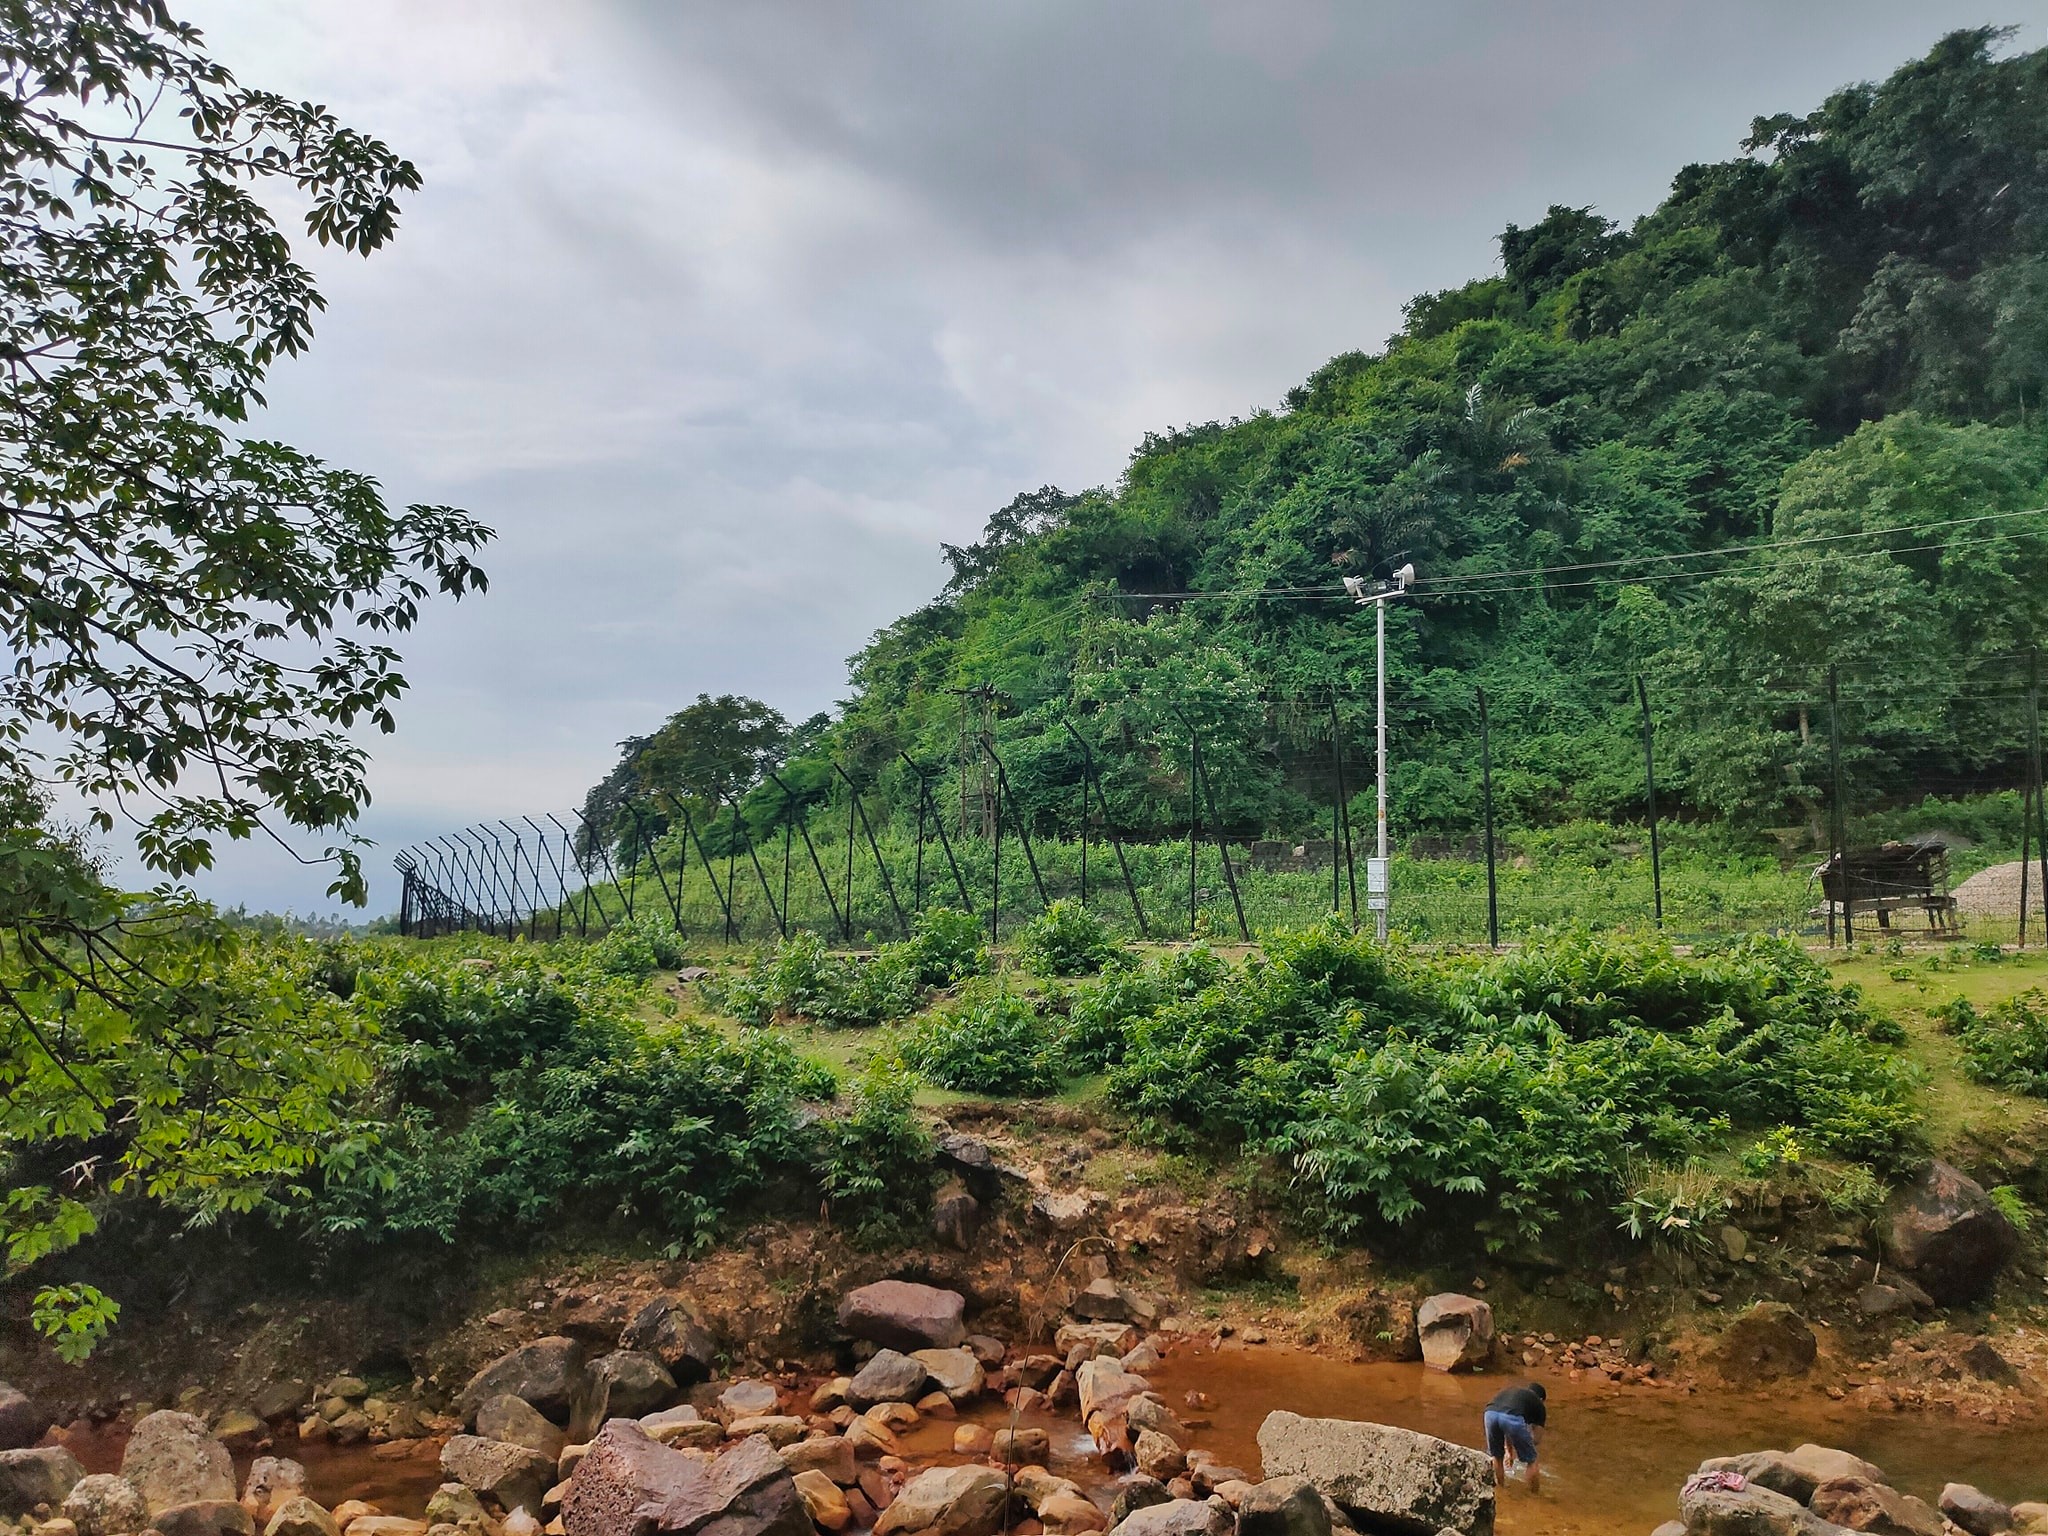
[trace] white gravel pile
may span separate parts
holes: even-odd
[[[1989,867],[1952,888],[1959,910],[1962,915],[2017,919],[2019,906],[2022,862],[2014,861]],[[2042,894],[2038,861],[2030,881],[2029,907],[2031,917],[2042,912]]]

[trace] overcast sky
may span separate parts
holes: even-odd
[[[930,0],[923,4],[517,0],[172,0],[242,80],[319,100],[413,159],[425,175],[393,245],[367,261],[308,248],[330,302],[311,353],[273,375],[270,433],[380,478],[394,500],[462,504],[499,530],[486,597],[437,606],[409,642],[400,732],[375,744],[373,912],[396,905],[390,850],[476,819],[571,805],[616,759],[616,745],[703,692],[752,693],[798,719],[842,696],[847,655],[943,582],[938,542],[965,540],[1019,488],[1112,484],[1143,432],[1267,408],[1332,354],[1384,342],[1407,296],[1494,270],[1498,230],[1566,202],[1627,221],[1655,204],[1682,163],[1733,155],[1753,116],[1812,107],[1836,85],[1881,76],[1955,26],[2014,23],[2028,48],[2048,40],[2048,0],[1580,0],[1567,4]],[[324,877],[267,850],[237,848],[199,886],[209,897],[273,910],[324,911]]]

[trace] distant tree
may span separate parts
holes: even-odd
[[[583,810],[586,859],[595,855],[595,838],[611,839],[625,852],[669,826],[673,807],[680,802],[714,809],[746,793],[785,758],[793,735],[783,715],[761,701],[741,696],[700,694],[695,702],[674,714],[654,734],[622,742],[622,755],[611,773],[587,794]],[[814,734],[815,719],[801,728]]]
[[[1525,300],[1533,300],[1560,287],[1568,278],[1608,260],[1626,243],[1613,222],[1594,213],[1591,208],[1575,208],[1553,205],[1540,222],[1526,229],[1510,224],[1500,237],[1500,248],[1507,281]]]

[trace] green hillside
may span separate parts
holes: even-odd
[[[934,601],[888,626],[855,658],[843,717],[811,724],[782,775],[797,795],[825,798],[835,756],[901,819],[915,810],[915,783],[898,752],[950,775],[981,720],[965,689],[994,688],[993,727],[1016,801],[1043,833],[1070,829],[1079,812],[1080,751],[1063,718],[1095,744],[1115,822],[1141,835],[1187,824],[1187,721],[1199,729],[1222,820],[1235,835],[1298,833],[1328,821],[1330,699],[1356,752],[1370,741],[1371,621],[1343,598],[1340,579],[1414,562],[1421,581],[1391,612],[1389,685],[1398,744],[1393,810],[1403,833],[1468,831],[1478,821],[1477,688],[1492,704],[1497,795],[1511,824],[1642,815],[1639,675],[1653,700],[1667,809],[1754,826],[1815,819],[1827,785],[1826,675],[1839,669],[1845,768],[1858,808],[2020,782],[2028,649],[2048,628],[2048,441],[2048,52],[2011,53],[2000,32],[1954,33],[1881,84],[1846,87],[1809,114],[1756,120],[1735,159],[1681,169],[1663,203],[1627,226],[1572,206],[1501,234],[1501,273],[1414,299],[1384,349],[1339,354],[1269,411],[1147,436],[1115,488],[1020,494],[970,547],[945,549],[954,576]],[[593,811],[665,785],[654,754],[612,776]],[[788,802],[780,786],[762,784],[747,809],[765,827]]]

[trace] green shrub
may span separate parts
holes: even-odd
[[[920,1007],[926,994],[918,959],[908,945],[884,945],[869,959],[831,954],[820,936],[801,930],[766,953],[757,953],[743,969],[705,983],[707,1001],[745,1023],[764,1025],[779,1017],[804,1017],[830,1024],[867,1026],[906,1016]]]
[[[987,954],[978,917],[946,907],[933,907],[918,915],[910,938],[901,948],[923,985],[938,987],[949,986],[986,971]]]
[[[2048,992],[2036,987],[1980,1013],[1960,997],[1939,1012],[1944,1030],[1959,1038],[1968,1075],[1980,1082],[2039,1097],[2048,1097]]]
[[[648,916],[622,922],[611,928],[592,947],[592,964],[607,974],[636,980],[643,979],[657,970],[680,968],[688,962],[679,937],[668,923]]]
[[[914,1081],[873,1068],[851,1086],[839,1113],[820,1122],[813,1168],[836,1219],[852,1228],[857,1238],[868,1240],[905,1235],[905,1228],[929,1206],[932,1139],[914,1111]]]
[[[1040,976],[1067,977],[1097,972],[1125,954],[1124,948],[1099,916],[1079,904],[1062,898],[1054,901],[1026,925],[1019,940],[1019,955],[1029,969]]]
[[[995,992],[928,1018],[903,1042],[903,1060],[936,1086],[962,1092],[1010,1096],[1041,1094],[1056,1089],[1061,1079],[1063,1049],[1028,1002],[1008,992]]]

